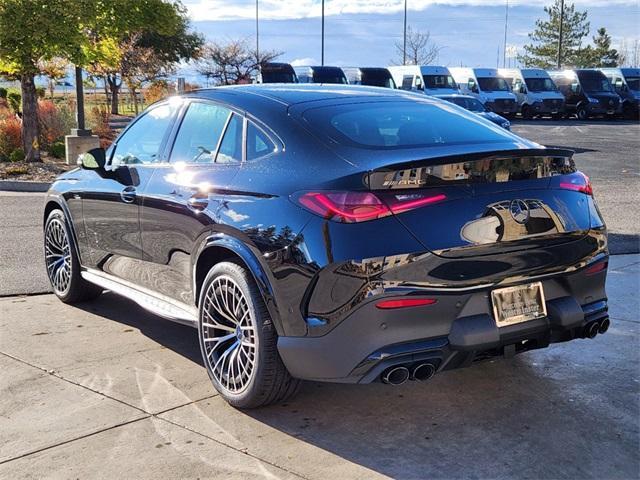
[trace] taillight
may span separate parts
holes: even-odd
[[[376,307],[379,309],[395,309],[402,308],[424,306],[436,304],[437,300],[435,299],[414,299],[406,298],[408,299],[403,299],[383,300],[376,303]]]
[[[581,172],[575,172],[577,173],[567,176],[566,181],[561,181],[559,185],[560,188],[565,189],[577,191],[583,193],[587,195],[593,196],[593,190],[592,185],[588,176]]]
[[[396,194],[385,196],[384,201],[372,192],[308,192],[296,195],[294,199],[305,208],[327,219],[344,223],[354,223],[372,220],[403,212],[445,200],[446,196],[442,194]]]
[[[590,266],[585,270],[585,274],[588,276],[594,275],[603,271],[607,268],[608,264],[608,261],[600,261]]]

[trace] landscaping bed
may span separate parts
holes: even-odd
[[[43,162],[28,163],[23,161],[17,162],[0,162],[0,180],[19,181],[42,182],[50,183],[59,175],[71,169],[75,168],[75,165],[67,165],[64,160],[43,156]]]

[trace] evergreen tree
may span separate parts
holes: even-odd
[[[525,54],[518,57],[519,61],[527,67],[538,67],[547,69],[557,66],[561,11],[561,0],[555,0],[551,6],[544,7],[544,11],[548,15],[548,19],[537,19],[536,24],[536,29],[528,35],[532,43],[524,46]],[[583,38],[589,35],[590,24],[587,20],[587,12],[576,11],[575,6],[571,3],[565,3],[562,24],[563,33],[560,48],[560,65],[573,65],[580,51]]]
[[[616,67],[619,63],[619,54],[617,50],[611,48],[612,41],[611,36],[607,33],[606,28],[603,27],[598,29],[597,35],[593,37],[594,47],[594,62],[592,66],[599,67]]]

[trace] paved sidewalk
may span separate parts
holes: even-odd
[[[397,388],[379,384],[359,386],[306,383],[298,396],[287,404],[249,412],[234,411],[215,395],[200,361],[195,330],[156,318],[124,299],[106,293],[95,302],[78,307],[65,306],[51,295],[0,298],[0,478],[294,478],[325,479],[394,477],[411,478],[637,478],[640,472],[640,387],[639,310],[640,255],[612,256],[608,287],[612,319],[610,332],[593,340],[580,340],[521,355],[511,360],[498,360],[443,374],[424,384],[409,383]]]

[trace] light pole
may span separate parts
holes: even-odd
[[[324,53],[325,33],[325,2],[326,1],[322,0],[321,25],[321,65],[324,66]]]
[[[558,41],[557,62],[557,67],[558,69],[562,68],[562,52],[563,30],[564,4],[564,0],[561,0],[560,14],[559,37]]]
[[[259,50],[259,13],[258,0],[256,0],[256,60],[259,64],[260,61]]]
[[[505,18],[504,35],[504,40],[503,61],[503,68],[506,68],[506,60],[507,40],[508,20],[508,16],[509,0],[506,0]]]
[[[406,55],[407,33],[407,1],[409,0],[405,0],[404,5],[404,14],[403,35],[403,65],[406,65]]]

